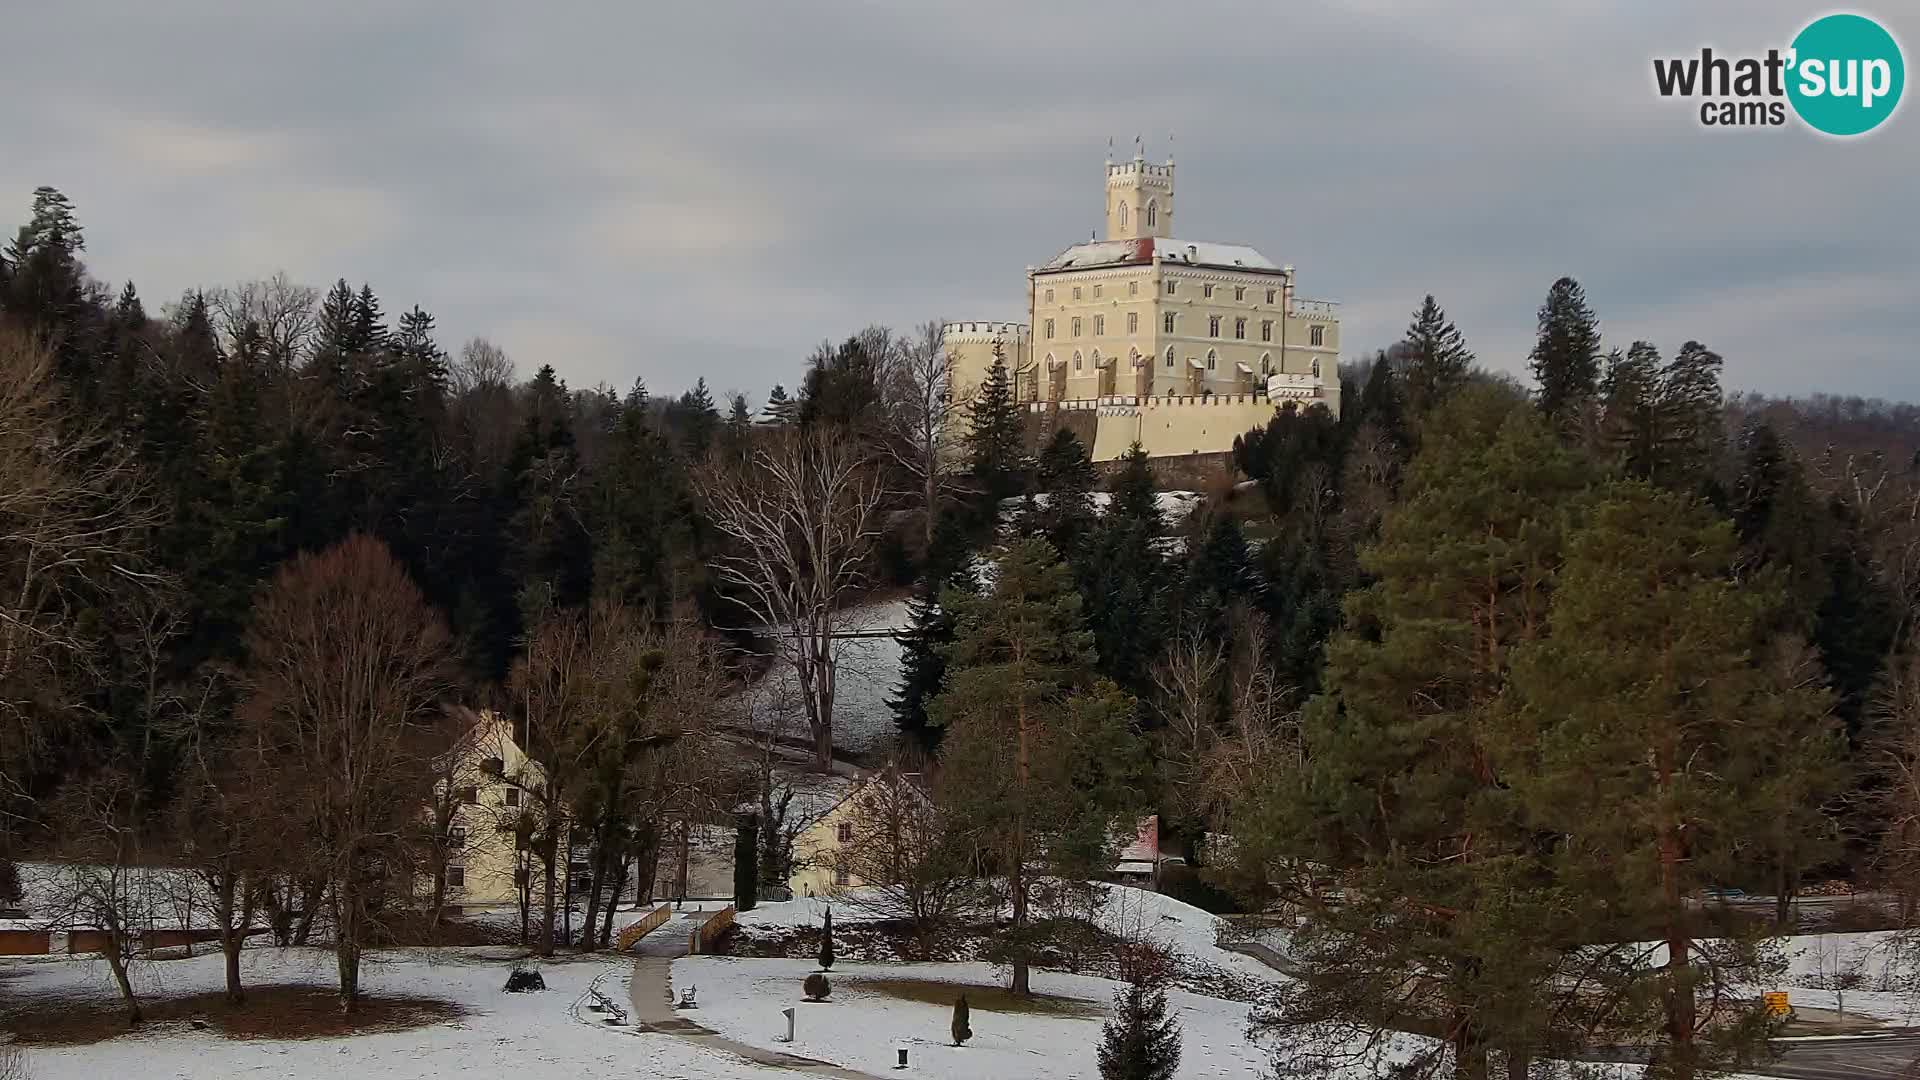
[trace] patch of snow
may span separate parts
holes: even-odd
[[[972,1038],[962,1048],[950,1046],[951,1001],[930,1003],[895,996],[872,984],[879,980],[905,979],[954,984],[955,997],[967,988],[1004,985],[994,967],[984,963],[938,964],[838,964],[829,974],[831,996],[825,1003],[802,1002],[801,983],[818,965],[806,960],[753,960],[700,956],[674,962],[674,986],[699,985],[701,1022],[740,1042],[820,1059],[878,1074],[892,1069],[897,1045],[910,1048],[912,1075],[955,1080],[995,1077],[1065,1080],[1097,1076],[1096,1049],[1117,982],[1095,977],[1036,971],[1032,979],[1034,992],[1070,1001],[1074,1012],[999,1013],[970,1000]],[[1248,1007],[1244,1004],[1172,990],[1167,999],[1182,1028],[1181,1078],[1257,1078],[1269,1065],[1267,1051],[1246,1037]],[[777,1041],[784,1033],[783,1008],[796,1009],[796,1042]]]
[[[257,1075],[318,1080],[377,1075],[382,1080],[443,1080],[486,1075],[528,1080],[589,1080],[643,1076],[684,1080],[791,1080],[792,1072],[746,1062],[666,1035],[605,1028],[586,1030],[574,1020],[574,1007],[595,977],[610,969],[600,961],[564,961],[540,965],[547,992],[509,995],[503,989],[514,952],[500,949],[390,950],[368,954],[362,978],[368,993],[427,996],[451,1000],[468,1011],[460,1021],[410,1030],[311,1040],[231,1039],[178,1024],[153,1025],[91,1046],[25,1047],[28,1074],[39,1080],[95,1080],[103,1075],[168,1080]],[[7,998],[82,995],[109,1000],[115,995],[104,963],[76,961],[49,963],[0,962]],[[322,950],[267,948],[244,953],[246,978],[251,982],[332,985],[333,957]],[[137,965],[138,988],[145,994],[188,995],[223,988],[223,960],[217,951],[196,958]],[[625,962],[618,978],[606,978],[602,990],[625,1005]]]

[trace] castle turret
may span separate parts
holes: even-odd
[[[1164,165],[1149,165],[1137,140],[1136,153],[1131,161],[1117,163],[1111,160],[1107,161],[1106,200],[1106,240],[1116,240],[1148,237],[1169,238],[1172,234],[1174,183],[1174,163],[1170,157]]]

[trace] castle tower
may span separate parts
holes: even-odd
[[[1109,158],[1106,165],[1106,240],[1118,240],[1148,237],[1168,238],[1172,235],[1174,164],[1170,156],[1164,165],[1148,164],[1137,139],[1136,152],[1131,161],[1116,163]]]

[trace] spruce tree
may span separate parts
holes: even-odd
[[[975,598],[953,593],[943,598],[959,620],[944,689],[927,707],[933,722],[950,728],[943,740],[940,798],[979,835],[1006,880],[1012,918],[995,951],[1012,968],[1012,990],[1030,994],[1030,968],[1039,947],[1030,909],[1035,876],[1084,877],[1110,864],[1113,828],[1138,809],[1139,746],[1129,726],[1133,701],[1096,676],[1090,636],[1080,624],[1080,604],[1068,570],[1043,540],[1021,540],[1007,547],[997,559],[992,590]]]
[[[1583,289],[1572,277],[1562,277],[1553,284],[1537,315],[1537,341],[1530,355],[1530,369],[1538,385],[1536,400],[1541,410],[1561,432],[1576,433],[1586,424],[1586,416],[1598,388],[1601,339],[1597,319],[1587,305]]]
[[[1103,1026],[1103,1037],[1096,1053],[1101,1080],[1170,1080],[1176,1073],[1181,1057],[1181,1035],[1177,1019],[1170,1013],[1164,992],[1159,988],[1132,981],[1115,993],[1113,1017]]]
[[[759,422],[766,425],[790,425],[796,422],[798,403],[791,399],[783,385],[776,384],[769,394]]]
[[[1044,502],[1028,514],[1025,528],[1033,534],[1044,536],[1057,550],[1072,555],[1082,544],[1095,519],[1092,491],[1097,480],[1097,474],[1084,446],[1071,431],[1061,428],[1056,431],[1040,454],[1036,469],[1036,484]]]
[[[1107,515],[1111,518],[1140,525],[1149,536],[1157,536],[1165,530],[1164,518],[1160,511],[1150,459],[1137,440],[1122,458],[1120,471],[1113,476],[1109,486],[1111,497]]]
[[[1022,491],[1027,468],[1022,415],[1014,399],[1012,385],[1001,348],[996,343],[993,362],[976,398],[967,406],[968,428],[965,440],[965,449],[969,470],[990,519],[1003,500]]]
[[[1461,333],[1447,317],[1432,294],[1428,294],[1412,317],[1403,344],[1401,364],[1408,406],[1417,414],[1425,413],[1465,381],[1475,360]]]

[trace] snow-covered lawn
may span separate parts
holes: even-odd
[[[982,1004],[979,989],[971,995],[973,1039],[961,1048],[950,1047],[951,1002],[965,987],[1004,987],[1004,973],[982,962],[926,964],[837,964],[829,974],[833,989],[829,1003],[802,1003],[801,982],[817,967],[810,960],[691,957],[673,963],[674,987],[699,986],[700,1022],[738,1041],[876,1072],[892,1068],[897,1044],[910,1047],[913,1074],[940,1077],[1006,1077],[1061,1078],[1097,1076],[1094,1053],[1118,982],[1091,976],[1037,970],[1033,976],[1035,993],[1061,1000],[1054,1009],[1023,1013],[1000,1012]],[[1220,920],[1204,911],[1155,893],[1110,886],[1095,919],[1109,932],[1150,938],[1190,962],[1217,970],[1239,985],[1273,982],[1280,976],[1252,958],[1218,948],[1214,939]],[[1269,1065],[1268,1052],[1247,1038],[1248,1003],[1174,989],[1167,996],[1185,1032],[1182,1077],[1259,1077]],[[856,926],[863,917],[844,902],[805,898],[761,905],[737,918],[744,928],[816,927],[831,904],[836,926]],[[775,1038],[784,1033],[783,1008],[797,1008],[797,1041],[790,1047]],[[926,984],[954,984],[951,995]]]
[[[38,1080],[168,1080],[260,1076],[341,1080],[362,1076],[388,1080],[440,1080],[452,1077],[511,1076],[518,1080],[573,1080],[640,1076],[686,1080],[776,1080],[793,1074],[750,1064],[667,1036],[592,1026],[592,1015],[575,1007],[595,977],[603,975],[602,992],[625,1004],[627,963],[590,960],[542,966],[547,992],[509,995],[502,991],[511,963],[498,948],[382,952],[370,955],[363,979],[369,993],[436,997],[452,1001],[467,1011],[459,1021],[402,1031],[310,1040],[237,1040],[181,1024],[155,1025],[93,1045],[25,1048],[29,1075]],[[0,960],[0,1001],[7,1005],[37,996],[83,995],[109,1001],[114,993],[105,965],[91,960]],[[253,982],[331,984],[332,956],[320,950],[262,948],[247,953],[247,978]],[[140,991],[155,995],[191,995],[223,987],[222,959],[215,954],[139,966]]]
[[[674,962],[674,987],[699,986],[699,1022],[743,1043],[800,1054],[871,1072],[882,1073],[894,1066],[896,1045],[910,1047],[912,1075],[945,1078],[1015,1077],[1049,1080],[1097,1077],[1095,1052],[1117,983],[1105,979],[1051,972],[1034,972],[1035,993],[1064,1000],[1059,1012],[1003,1013],[980,1006],[978,989],[970,999],[973,1038],[960,1049],[950,1046],[951,997],[933,993],[931,1001],[899,996],[878,983],[896,980],[953,985],[953,994],[1004,983],[989,964],[839,964],[830,972],[831,1000],[818,1004],[802,1002],[801,982],[817,965],[805,960],[751,960],[701,956]],[[1246,1038],[1247,1004],[1172,990],[1167,998],[1183,1029],[1182,1078],[1259,1077],[1268,1064],[1265,1052]],[[790,1046],[776,1040],[784,1031],[783,1008],[796,1008],[796,1041]]]

